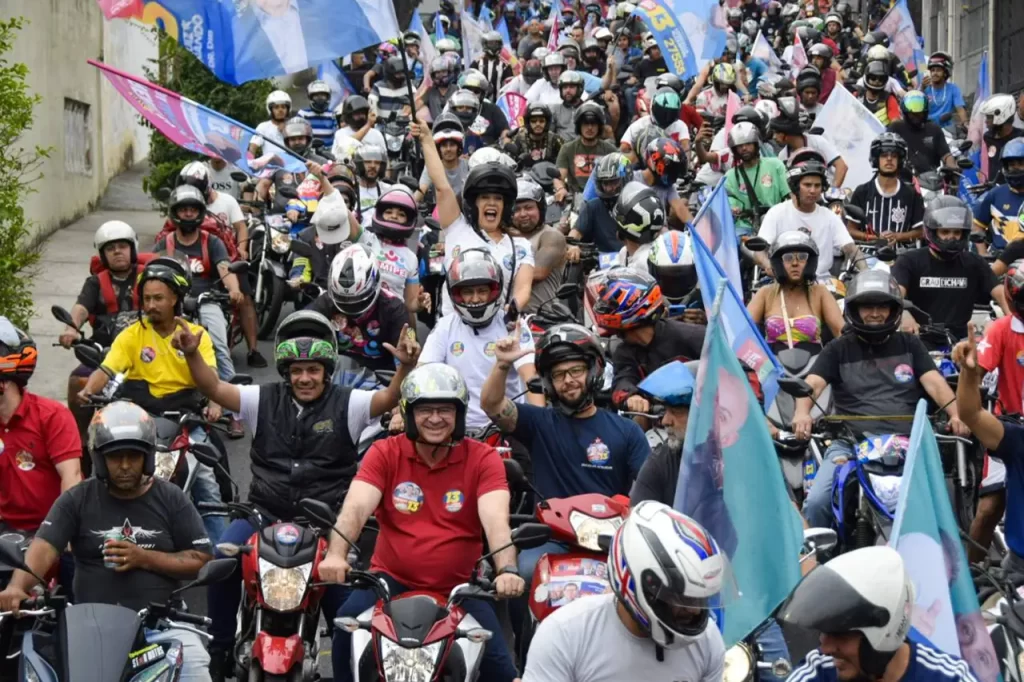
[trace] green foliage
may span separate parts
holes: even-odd
[[[144,69],[149,80],[251,127],[266,119],[265,98],[275,87],[271,80],[258,80],[235,86],[221,81],[193,55],[166,34],[159,34],[159,58],[154,61],[155,69]],[[156,198],[159,188],[172,186],[177,172],[188,162],[200,157],[176,145],[154,129],[151,139],[150,159],[152,170],[143,182],[144,190]]]
[[[23,18],[16,17],[6,21],[0,20],[0,311],[16,325],[26,330],[32,314],[31,283],[35,273],[33,267],[39,260],[39,250],[27,243],[34,223],[26,218],[21,203],[25,196],[36,191],[31,185],[43,176],[39,171],[41,160],[49,155],[51,148],[36,147],[28,151],[18,144],[22,134],[32,126],[34,106],[41,101],[41,97],[29,93],[26,81],[28,69],[23,63],[12,63],[7,56],[12,49],[17,33],[26,22]]]

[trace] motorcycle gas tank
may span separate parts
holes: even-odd
[[[66,657],[66,661],[75,663],[67,666],[70,670],[65,682],[113,682],[121,680],[131,653],[140,639],[142,620],[136,612],[123,606],[96,604],[78,604],[67,607],[63,615],[64,627],[60,629],[63,641],[60,646]]]
[[[318,536],[308,529],[293,523],[279,523],[263,529],[260,535],[259,550],[259,557],[283,568],[290,568],[313,562],[318,545]]]
[[[181,431],[181,427],[178,422],[158,416],[152,416],[156,426],[157,434],[157,443],[165,446],[169,446]]]

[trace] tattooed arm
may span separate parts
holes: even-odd
[[[518,418],[518,410],[516,404],[506,397],[506,385],[508,374],[512,367],[512,362],[497,361],[492,368],[481,390],[480,403],[483,410],[503,432],[509,433],[515,430]]]
[[[539,282],[545,280],[556,269],[560,270],[564,265],[566,254],[566,237],[557,230],[547,230],[540,238],[535,254],[535,264],[533,274],[533,282]]]

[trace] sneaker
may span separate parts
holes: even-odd
[[[242,423],[236,417],[231,417],[227,427],[227,434],[230,439],[241,439],[245,435]]]
[[[248,353],[247,360],[248,366],[254,368],[264,368],[268,367],[267,361],[257,349],[253,349]]]
[[[209,649],[210,662],[209,669],[210,677],[212,682],[223,682],[227,678],[234,677],[234,663],[230,647],[226,648],[212,644]]]

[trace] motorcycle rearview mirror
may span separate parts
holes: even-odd
[[[439,222],[435,219],[431,217],[428,217],[423,220],[425,225],[432,230],[437,231],[441,229]]]
[[[206,442],[196,442],[191,444],[190,451],[199,462],[212,468],[219,466],[221,462],[221,453],[212,443]]]
[[[844,212],[847,218],[855,221],[861,223],[865,220],[865,213],[863,209],[858,206],[848,202],[843,205]]]
[[[897,255],[896,251],[889,245],[876,249],[875,255],[878,260],[886,262],[896,261]]]
[[[322,149],[325,145],[324,140],[319,138],[314,138],[311,145],[313,149],[318,150]]]
[[[294,186],[288,185],[283,185],[276,188],[276,193],[286,198],[292,199],[298,197],[297,190]]]
[[[310,257],[313,252],[313,247],[309,244],[299,239],[295,239],[291,241],[290,245],[292,252],[299,256],[306,257]]]
[[[535,394],[543,394],[544,392],[542,380],[538,377],[532,377],[527,383],[528,392]]]
[[[792,374],[797,374],[806,367],[812,357],[810,352],[802,348],[788,348],[779,352],[777,356],[785,369]]]
[[[77,331],[80,331],[79,327],[75,323],[69,312],[60,306],[54,305],[50,309],[54,318]]]
[[[222,558],[209,561],[201,567],[197,575],[196,579],[185,584],[174,590],[171,594],[178,594],[188,589],[201,586],[205,586],[224,581],[230,578],[238,567],[238,562],[232,558]]]
[[[323,291],[319,285],[310,282],[302,285],[302,291],[304,295],[312,299],[319,298]]]
[[[556,298],[567,299],[574,297],[579,292],[579,287],[577,283],[573,282],[565,282],[556,290]]]
[[[756,252],[767,251],[770,247],[769,242],[763,238],[755,236],[744,241],[743,244],[748,251]]]
[[[185,315],[189,317],[195,317],[198,312],[198,298],[194,296],[186,295],[182,303],[182,310]]]
[[[957,162],[957,167],[963,170],[967,170],[974,167],[973,161],[969,158],[960,158]]]
[[[168,202],[171,194],[171,189],[167,187],[164,187],[157,190],[156,195],[157,199],[162,202]]]
[[[25,562],[23,554],[19,545],[5,540],[0,540],[0,563],[10,567],[22,570],[28,573],[38,580],[41,584],[45,585],[46,581],[31,570]]]
[[[415,192],[419,187],[417,180],[411,175],[407,174],[403,174],[398,177],[398,183]]]
[[[361,629],[369,630],[372,622],[371,619],[360,615],[358,618],[348,617],[341,617],[335,618],[333,622],[334,626],[346,632],[353,633]]]
[[[395,370],[375,370],[374,375],[378,382],[383,386],[389,386],[395,375]]]
[[[814,395],[813,388],[803,379],[796,377],[788,377],[784,376],[778,378],[778,383],[780,390],[796,398],[810,398]]]
[[[229,264],[228,268],[228,272],[237,275],[241,274],[245,274],[248,270],[249,265],[248,261],[244,260],[239,260]]]
[[[229,174],[232,180],[241,183],[247,182],[250,178],[246,174],[240,171],[234,171]]]
[[[324,502],[310,498],[303,498],[299,503],[300,508],[307,517],[321,523],[324,530],[328,529],[336,534],[347,543],[350,549],[355,551],[357,555],[362,554],[358,545],[347,538],[335,525],[335,520],[336,516],[330,506]]]
[[[823,551],[835,547],[838,542],[838,537],[836,531],[830,528],[816,527],[804,529],[803,534],[804,545],[812,546],[815,551]]]
[[[606,534],[602,534],[598,535],[597,542],[600,549],[604,552],[610,552],[613,536]]]
[[[113,373],[108,369],[102,366],[103,355],[100,350],[94,346],[86,344],[82,344],[74,346],[74,354],[81,364],[92,369],[103,369],[107,375],[113,378]]]
[[[251,375],[239,373],[236,373],[229,381],[230,384],[242,386],[250,385],[253,383],[253,379]]]
[[[522,467],[518,461],[511,459],[504,459],[503,462],[507,482],[510,486],[518,488],[527,488],[529,484]]]
[[[971,232],[968,238],[971,243],[978,244],[984,243],[986,241],[986,237],[984,232]]]
[[[959,151],[963,153],[969,152],[973,145],[973,144],[970,140],[966,139],[960,142],[958,146]]]
[[[518,550],[529,549],[539,547],[549,541],[551,537],[551,528],[545,524],[537,523],[526,523],[519,526],[511,532],[512,543]]]

